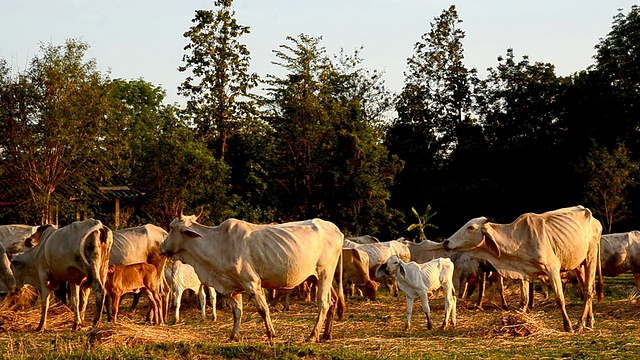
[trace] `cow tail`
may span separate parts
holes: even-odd
[[[346,304],[344,295],[343,284],[343,259],[342,250],[340,250],[339,260],[337,268],[338,274],[338,299],[336,304],[337,308],[336,312],[338,317],[338,320],[342,320],[346,311]]]
[[[100,270],[101,282],[103,286],[106,281],[110,258],[113,242],[113,232],[107,227],[103,225],[100,229],[100,247],[102,252],[101,257]]]
[[[601,265],[601,256],[600,243],[598,243],[597,254],[597,258],[596,271],[598,279],[598,283],[596,284],[597,302],[599,304],[601,303],[604,297],[604,288],[602,272]]]

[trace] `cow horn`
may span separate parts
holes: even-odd
[[[184,216],[183,212],[183,208],[181,206],[179,214],[179,219],[182,219]]]
[[[204,207],[202,206],[200,211],[198,215],[197,214],[196,219],[198,219],[202,216],[204,209]]]

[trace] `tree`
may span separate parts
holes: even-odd
[[[271,175],[276,185],[273,189],[279,200],[280,215],[285,219],[303,219],[318,216],[332,220],[347,231],[357,233],[377,231],[377,226],[387,217],[386,202],[390,195],[388,189],[398,168],[398,161],[390,156],[381,142],[383,116],[390,102],[389,94],[385,90],[379,73],[368,71],[359,67],[360,61],[357,50],[352,56],[341,55],[334,63],[320,44],[321,39],[302,34],[297,37],[287,37],[292,45],[282,45],[275,53],[280,62],[275,62],[287,72],[284,77],[268,75],[268,88],[269,109],[266,120],[273,129],[276,154],[274,168],[279,170]]]
[[[433,212],[430,203],[426,209],[423,215],[421,217],[414,207],[411,208],[413,215],[417,218],[417,223],[413,223],[408,226],[407,231],[411,231],[417,229],[419,233],[419,238],[420,242],[427,239],[424,229],[428,227],[437,229],[438,227],[436,225],[429,223],[430,219],[437,214],[437,212]]]
[[[259,76],[254,73],[249,73],[250,61],[250,54],[245,45],[239,42],[240,37],[249,33],[249,27],[238,24],[234,18],[235,12],[231,8],[232,0],[217,0],[213,3],[220,8],[215,12],[208,10],[197,10],[193,21],[194,25],[183,35],[191,42],[183,49],[189,52],[183,56],[184,65],[178,68],[180,72],[191,72],[179,88],[179,92],[187,98],[186,113],[192,117],[199,134],[218,158],[224,159],[228,149],[228,139],[235,133],[242,122],[255,115],[256,111],[249,91],[258,84]]]
[[[3,76],[0,92],[0,114],[2,121],[0,132],[0,150],[6,177],[13,179],[10,191],[18,195],[27,194],[27,199],[13,199],[25,208],[35,210],[39,215],[37,221],[50,223],[54,220],[51,206],[56,189],[64,182],[84,171],[88,173],[92,171],[90,164],[106,150],[103,143],[105,125],[108,113],[107,79],[97,70],[95,60],[84,60],[88,45],[78,40],[70,39],[60,46],[42,44],[40,48],[41,54],[34,57],[25,72],[12,78],[6,69],[0,72]]]
[[[594,144],[588,156],[579,166],[579,170],[586,180],[585,201],[593,211],[603,222],[603,226],[607,233],[611,233],[613,224],[624,219],[627,215],[629,201],[626,195],[628,191],[636,182],[635,176],[638,171],[640,164],[631,160],[629,153],[624,144],[620,143],[617,148],[612,151]]]

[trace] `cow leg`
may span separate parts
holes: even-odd
[[[331,304],[329,309],[327,313],[327,317],[325,321],[325,326],[323,336],[323,340],[330,340],[332,336],[332,330],[333,320],[336,314],[337,309],[338,305],[338,296],[335,290],[331,286]]]
[[[334,274],[325,270],[325,271],[319,274],[316,286],[317,288],[316,299],[318,307],[318,314],[316,323],[310,335],[307,340],[319,342],[319,335],[323,325],[324,325],[327,320],[327,313],[331,306],[331,289]],[[335,266],[331,270],[333,273]]]
[[[635,281],[636,286],[636,290],[639,294],[640,292],[640,272],[635,272],[634,270],[633,274]]]
[[[239,331],[241,323],[242,313],[242,296],[240,292],[236,294],[229,297],[229,301],[232,308],[234,321],[234,325],[230,336],[229,341],[239,341]]]
[[[566,311],[564,294],[559,269],[548,271],[548,275],[552,286],[553,287],[557,305],[560,307],[562,313],[564,329],[567,332],[573,332],[572,325],[569,317]]]
[[[455,328],[455,314],[454,316],[456,302],[452,284],[448,283],[444,283],[442,289],[443,287],[444,299],[444,306],[445,314],[443,322],[441,327],[443,330],[448,328],[449,323],[452,323],[452,327]]]
[[[96,273],[91,282],[91,287],[94,292],[95,299],[96,303],[96,312],[93,323],[93,326],[96,326],[99,322],[101,318],[102,313],[104,304],[104,301],[106,294],[104,286],[97,275],[100,273]],[[87,289],[87,297],[88,295],[89,289]],[[85,305],[87,302],[85,300]]]
[[[506,300],[504,292],[504,279],[502,276],[498,275],[498,288],[501,300],[501,308],[504,310],[508,310],[508,306]]]
[[[155,292],[148,289],[146,287],[144,291],[147,296],[149,301],[150,324],[157,325],[161,324],[161,315],[159,310],[159,306],[161,306],[161,299],[159,299],[159,295]]]
[[[142,293],[134,293],[133,296],[132,304],[130,310],[132,312],[136,310],[137,306],[142,295]]]
[[[41,289],[41,317],[40,322],[36,330],[37,331],[44,331],[46,328],[47,316],[49,305],[49,300],[50,294],[49,290],[46,286],[42,286]]]
[[[521,280],[520,283],[520,289],[521,297],[520,310],[524,313],[526,313],[529,308],[529,303],[530,299],[529,292],[529,281],[525,280]]]
[[[531,280],[533,281],[529,282],[528,289],[528,298],[527,305],[529,310],[533,310],[534,304],[534,286],[535,280]]]
[[[482,309],[483,298],[485,293],[486,283],[486,272],[482,272],[479,276],[478,283],[478,297],[476,305],[479,309]]]
[[[202,319],[205,320],[206,318],[206,300],[205,285],[201,284],[198,291],[198,297],[201,310]]]
[[[411,319],[414,300],[414,299],[406,295],[406,317],[405,326],[404,330],[407,331],[411,329]]]
[[[426,292],[422,294],[420,294],[420,296],[422,304],[422,309],[426,316],[427,320],[427,327],[428,331],[433,329],[433,325],[432,325],[430,308],[428,300],[428,296]],[[445,296],[445,302],[446,300],[446,294]]]
[[[275,332],[271,319],[268,305],[266,298],[262,289],[257,283],[252,283],[250,288],[248,292],[250,295],[253,302],[256,307],[258,312],[263,319],[265,324],[267,338],[270,342],[275,336]],[[289,293],[286,294],[289,295]]]
[[[211,305],[212,306],[213,318],[214,321],[217,321],[217,294],[215,288],[211,287],[207,287],[209,294]]]
[[[120,292],[116,292],[118,293],[114,293],[113,302],[113,322],[116,323],[119,310],[120,303],[122,295]]]
[[[180,286],[176,286],[174,289],[175,299],[174,297],[175,315],[175,323],[179,323],[180,319],[180,315],[179,314],[181,305],[181,301],[183,294],[184,290]]]
[[[83,322],[85,317],[86,311],[88,304],[91,289],[85,286],[81,286],[79,287],[80,291],[80,310],[79,308],[80,314],[80,321]]]
[[[583,313],[578,324],[578,331],[581,332],[585,326],[591,330],[595,324],[592,307],[595,290],[596,270],[597,255],[595,255],[587,258],[584,268],[584,273],[582,290],[584,297],[584,308]]]
[[[77,330],[78,326],[82,323],[82,319],[80,315],[81,314],[80,293],[80,286],[72,283],[70,283],[70,290],[72,310],[74,314],[74,319],[73,330]]]

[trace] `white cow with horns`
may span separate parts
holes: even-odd
[[[218,226],[207,226],[199,224],[196,216],[184,216],[181,211],[180,216],[171,222],[169,234],[161,246],[162,252],[176,260],[192,265],[203,283],[214,288],[229,300],[233,310],[234,324],[229,340],[238,341],[239,331],[242,314],[242,292],[248,293],[265,323],[267,337],[270,341],[275,334],[263,288],[286,290],[294,288],[310,277],[317,278],[317,301],[319,309],[316,323],[308,339],[318,341],[331,338],[331,330],[334,313],[340,320],[343,316],[345,305],[342,287],[342,247],[344,235],[333,223],[318,219],[271,225],[258,225],[235,219],[227,219]],[[336,269],[338,282],[337,296],[334,291],[332,283]],[[325,324],[322,338],[319,332]]]
[[[502,275],[509,278],[519,277],[524,280],[533,281],[540,275],[546,275],[550,278],[556,297],[556,301],[562,312],[564,331],[573,332],[572,325],[565,308],[565,301],[562,287],[561,272],[583,267],[585,276],[584,287],[584,310],[577,327],[580,332],[584,327],[593,328],[594,322],[592,306],[596,273],[599,275],[598,288],[598,301],[602,300],[602,277],[599,252],[602,227],[599,221],[593,217],[591,211],[581,206],[577,206],[546,212],[542,214],[527,213],[520,216],[511,224],[499,224],[490,222],[484,217],[472,219],[443,243],[446,249],[467,253],[478,258],[488,260],[497,270]]]

